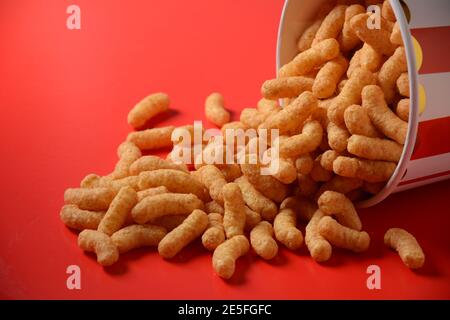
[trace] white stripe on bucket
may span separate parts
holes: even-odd
[[[441,118],[449,116],[450,103],[448,100],[449,94],[450,72],[444,72],[446,73],[419,74],[419,83],[423,85],[425,90],[426,95],[426,99],[425,110],[419,117],[419,121],[424,121]]]
[[[411,183],[402,185],[400,185],[394,189],[393,193],[394,193],[410,189],[415,188],[437,182],[449,179],[449,175],[443,175],[445,176],[440,176],[432,178]]]
[[[411,19],[409,25],[411,29],[418,28],[426,28],[435,27],[450,26],[450,0],[405,0],[411,14]]]
[[[402,179],[402,181],[406,181],[435,174],[447,171],[449,170],[450,158],[450,152],[442,154],[410,161],[408,165],[406,175]]]

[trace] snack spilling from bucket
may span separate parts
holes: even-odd
[[[269,260],[277,256],[280,244],[290,250],[297,250],[305,244],[315,262],[323,262],[331,259],[333,247],[337,247],[360,253],[370,248],[370,238],[363,226],[353,203],[379,192],[394,172],[401,157],[407,133],[409,110],[409,86],[405,51],[395,16],[388,1],[380,2],[380,28],[369,28],[374,17],[360,1],[337,1],[344,4],[325,4],[318,10],[315,20],[305,30],[298,40],[298,54],[280,69],[277,78],[265,81],[261,87],[262,98],[255,107],[242,110],[239,121],[230,122],[230,113],[226,110],[222,95],[214,93],[207,97],[205,105],[206,118],[221,129],[225,137],[218,149],[216,137],[184,147],[183,152],[189,153],[189,164],[174,161],[174,152],[181,141],[172,141],[174,131],[181,130],[194,137],[194,126],[144,128],[149,119],[169,109],[170,101],[166,94],[158,93],[146,97],[131,110],[127,120],[135,129],[118,148],[119,161],[111,174],[101,177],[94,174],[87,175],[78,188],[67,189],[64,195],[65,204],[61,211],[61,219],[69,227],[80,231],[78,242],[81,249],[96,253],[99,264],[106,266],[114,264],[122,254],[139,247],[157,247],[162,258],[171,259],[196,238],[200,238],[205,249],[211,251],[213,269],[221,278],[229,278],[234,274],[236,260],[252,249],[262,258]],[[385,245],[398,251],[402,261],[410,268],[421,268],[426,258],[416,239],[404,229],[392,228],[385,235]],[[226,155],[228,131],[253,129],[258,135],[246,140],[246,147],[235,163],[210,164],[201,157],[212,150]],[[255,155],[250,146],[262,144],[262,129],[279,131],[277,169],[269,175],[261,173],[261,169],[271,164],[249,161]],[[149,153],[165,147],[174,148],[165,159]],[[306,230],[299,229],[298,220],[307,222]],[[274,146],[269,143],[268,154],[275,152]]]

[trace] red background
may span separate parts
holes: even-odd
[[[260,96],[259,89],[263,80],[274,77],[276,37],[283,1],[278,0],[114,1],[1,0],[0,5],[0,126],[2,135],[0,166],[2,181],[0,204],[0,298],[122,298],[179,299],[244,298],[253,299],[358,298],[367,299],[390,298],[450,298],[450,244],[448,199],[450,180],[394,195],[376,207],[360,211],[365,228],[372,236],[372,245],[367,253],[358,256],[336,249],[330,262],[320,265],[311,260],[304,246],[297,254],[282,249],[278,257],[270,262],[260,260],[253,253],[239,260],[235,277],[227,283],[213,273],[210,256],[198,243],[191,245],[170,261],[162,260],[154,250],[140,250],[123,256],[115,266],[103,270],[93,256],[82,253],[76,246],[76,234],[64,227],[58,218],[65,188],[77,185],[87,173],[107,174],[116,162],[116,148],[130,130],[126,122],[127,112],[134,103],[150,92],[163,91],[170,93],[174,112],[160,124],[186,124],[198,119],[203,120],[204,97],[212,91],[223,92],[229,109],[236,110],[255,105]],[[415,234],[427,255],[425,267],[416,273],[404,267],[396,253],[386,249],[382,243],[383,232],[391,226],[401,226]],[[66,7],[73,2],[82,8],[82,29],[71,31],[66,28]],[[72,264],[80,265],[82,274],[82,289],[70,291],[66,287],[66,267]],[[381,267],[381,290],[368,290],[366,268],[373,263]]]

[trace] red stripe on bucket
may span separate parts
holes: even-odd
[[[422,49],[423,53],[423,64],[419,71],[420,74],[448,72],[450,71],[450,59],[448,58],[450,55],[450,37],[450,25],[445,27],[439,27],[425,28],[411,29],[412,35],[416,38]]]
[[[448,175],[450,174],[450,170],[448,171],[442,172],[434,174],[427,176],[417,178],[405,181],[400,182],[399,185],[405,185],[418,182],[435,178]]]
[[[446,117],[420,122],[419,121],[418,132],[414,151],[410,160],[414,160],[450,152],[450,117]],[[432,108],[434,106],[427,106]]]

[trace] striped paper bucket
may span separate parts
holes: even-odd
[[[402,156],[394,173],[383,189],[379,193],[368,199],[359,203],[360,207],[365,207],[375,205],[392,193],[420,186],[450,178],[450,33],[450,0],[390,0],[393,9],[400,27],[407,56],[410,87],[410,117],[407,138]],[[317,9],[327,0],[286,0],[282,14],[278,35],[277,54],[277,70],[298,54],[297,41],[305,28],[310,25]]]

